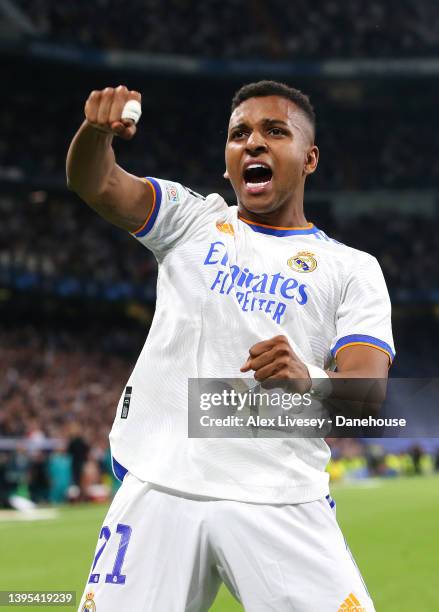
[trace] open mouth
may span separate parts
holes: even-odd
[[[243,174],[243,178],[247,189],[250,193],[261,193],[271,182],[273,175],[273,173],[270,167],[266,165],[258,163],[254,163],[246,167]]]

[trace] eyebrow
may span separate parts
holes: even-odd
[[[272,118],[264,118],[259,122],[266,126],[268,125],[279,124],[284,125],[282,126],[288,127],[288,124],[284,121],[280,119]],[[238,124],[230,126],[230,130],[237,129],[242,129],[247,127],[249,126],[245,122],[241,122]]]

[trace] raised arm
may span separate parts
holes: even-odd
[[[150,185],[141,179],[127,172],[117,165],[112,144],[115,135],[129,141],[136,134],[136,127],[132,121],[121,119],[123,108],[128,100],[142,101],[140,93],[128,90],[124,85],[116,88],[107,88],[101,91],[93,91],[85,103],[85,120],[71,142],[67,156],[66,169],[68,187],[104,218],[110,222],[132,233],[145,222],[153,205],[153,193]]]

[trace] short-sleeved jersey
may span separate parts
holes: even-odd
[[[304,228],[277,228],[255,223],[240,217],[236,206],[229,207],[218,193],[203,197],[177,183],[150,178],[148,182],[154,194],[154,204],[147,220],[133,235],[154,253],[158,263],[157,298],[155,317],[143,349],[127,384],[130,389],[129,410],[124,409],[125,391],[120,400],[110,437],[115,473],[122,477],[127,469],[140,479],[172,489],[197,495],[259,503],[301,503],[317,499],[328,493],[328,475],[325,470],[331,452],[323,439],[273,438],[188,438],[188,378],[239,378],[250,347],[259,342],[283,333],[301,361],[327,369],[334,367],[337,352],[353,344],[365,344],[384,352],[393,360],[390,300],[379,264],[373,256],[338,243],[312,224]]]

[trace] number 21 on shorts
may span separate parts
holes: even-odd
[[[106,574],[105,581],[107,583],[118,584],[125,584],[126,576],[122,574],[122,568],[129,542],[131,537],[132,529],[130,526],[121,523],[117,524],[116,533],[120,535],[119,544],[113,568],[111,573]],[[100,577],[100,573],[93,573],[97,563],[109,541],[111,536],[111,532],[109,526],[103,526],[99,535],[99,541],[103,540],[102,544],[97,551],[93,562],[91,575],[88,582],[95,584],[99,582]]]

